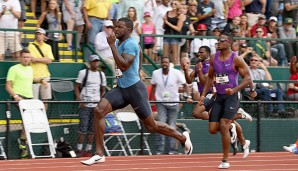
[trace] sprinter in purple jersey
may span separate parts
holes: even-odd
[[[186,73],[189,71],[188,67],[189,66],[182,63],[182,69],[184,70],[185,76],[186,79],[188,84],[192,83],[196,78],[197,80],[198,88],[200,92],[200,94],[202,94],[207,77],[208,73],[208,70],[210,66],[210,48],[207,46],[201,46],[199,49],[198,53],[198,57],[201,61],[196,65],[194,69],[191,73]],[[240,125],[234,120],[241,119],[245,119],[251,122],[252,121],[252,117],[241,108],[239,108],[236,115],[234,116],[230,131],[231,131],[231,144],[233,148],[234,153],[232,154],[236,155],[238,151],[238,143],[237,138],[242,146],[244,146],[248,140],[246,140],[242,132],[242,129]],[[205,120],[209,120],[209,112],[215,99],[216,95],[216,89],[213,93],[211,88],[208,92],[204,101],[204,105],[202,105],[198,103],[195,107],[192,113],[192,114],[195,118]],[[244,158],[246,158],[249,154],[249,150],[248,148],[244,150],[243,157]],[[252,97],[256,97],[254,96],[252,95]],[[253,85],[252,82],[251,85]]]
[[[240,101],[238,91],[252,84],[248,67],[244,60],[235,54],[231,49],[233,39],[232,35],[223,33],[218,40],[218,51],[215,55],[211,57],[210,62],[210,66],[204,90],[200,98],[200,104],[204,104],[204,100],[207,93],[212,85],[215,85],[217,95],[213,105],[210,113],[209,124],[209,133],[215,134],[220,131],[222,138],[223,156],[222,161],[218,168],[225,169],[230,167],[228,160],[229,149],[231,140],[229,131],[231,123],[239,107]],[[249,148],[250,141],[246,141],[248,142],[243,147],[244,149]],[[242,78],[241,84],[238,84],[238,73]]]

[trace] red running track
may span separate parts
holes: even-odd
[[[41,159],[15,160],[4,160],[0,161],[0,171],[74,171],[138,171],[142,170],[147,171],[208,171],[221,170],[216,168],[220,163],[222,154],[216,153],[211,153],[207,154],[194,154],[189,156],[181,155],[175,155],[131,156],[120,156],[106,157],[106,163],[98,164],[91,166],[82,165],[80,161],[88,158],[61,158],[51,159],[53,158]],[[229,161],[231,166],[228,170],[231,171],[298,171],[298,155],[292,153],[280,152],[262,152],[260,153],[251,153],[248,158],[244,159],[243,160],[241,152],[234,156],[230,155]]]

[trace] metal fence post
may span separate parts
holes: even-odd
[[[11,110],[11,104],[9,100],[7,100],[6,107],[6,151],[7,159],[10,159],[10,142],[9,144],[10,140],[10,126]]]
[[[257,107],[258,107],[257,120],[257,134],[256,132],[257,138],[257,148],[256,146],[257,152],[260,152],[261,140],[261,123],[260,125],[261,121],[261,115],[263,114],[261,114],[264,110],[262,109],[262,105],[260,100],[258,100]]]

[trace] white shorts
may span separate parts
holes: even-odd
[[[5,54],[5,52],[8,48],[9,49],[11,53],[14,53],[22,50],[22,48],[20,44],[19,35],[18,31],[17,33],[10,34],[12,33],[5,32],[7,33],[0,33],[0,54]]]

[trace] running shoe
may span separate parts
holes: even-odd
[[[227,161],[222,161],[220,165],[217,167],[220,169],[227,169],[231,166],[230,165]]]
[[[241,108],[239,108],[237,112],[238,113],[242,114],[241,115],[241,119],[244,119],[248,121],[252,122],[252,119],[251,115],[246,112]]]
[[[230,131],[231,141],[230,143],[232,144],[236,142],[237,138],[236,126],[235,123],[231,123],[231,129],[228,131]]]
[[[249,150],[250,144],[250,140],[245,140],[245,145],[243,145],[243,149],[244,155],[243,153],[243,158],[247,158],[250,152]]]
[[[82,164],[89,165],[89,166],[95,164],[100,163],[104,163],[105,161],[105,156],[94,155],[94,156],[87,160],[81,161]]]
[[[192,143],[190,139],[189,132],[185,131],[182,133],[186,138],[186,140],[184,144],[184,152],[187,156],[188,155],[192,154],[193,148]]]
[[[292,144],[289,146],[283,146],[283,150],[289,152],[294,152],[296,147],[296,144]]]

